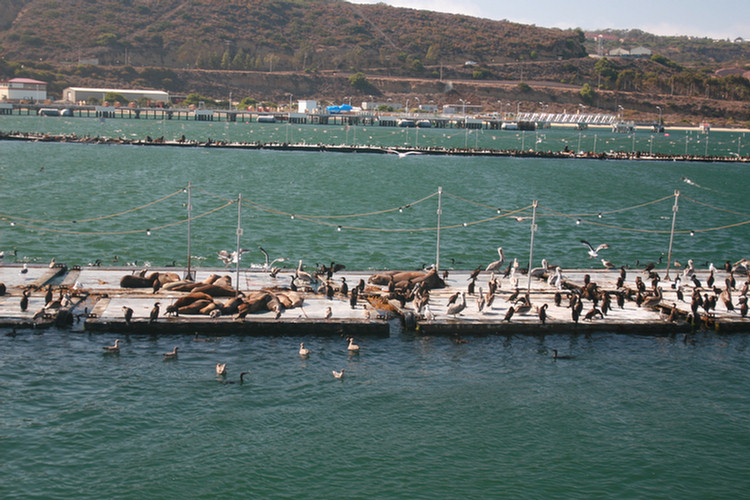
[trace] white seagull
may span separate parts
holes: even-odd
[[[345,371],[345,369],[341,369],[343,370],[337,372],[337,371],[334,370],[332,371],[334,378],[338,379],[342,379]]]
[[[394,149],[386,149],[387,152],[393,154],[397,154],[400,159],[405,157],[409,155],[421,155],[422,153],[418,151],[407,151],[401,152]]]
[[[588,249],[588,253],[590,257],[591,258],[598,257],[598,252],[601,250],[609,248],[609,245],[605,243],[598,246],[598,247],[594,248],[590,243],[585,240],[580,240],[581,243],[585,245]]]
[[[305,348],[304,343],[300,343],[299,355],[302,357],[306,357],[308,356],[310,352],[309,349]]]
[[[119,346],[120,340],[116,338],[114,345],[110,346],[104,346],[103,348],[106,354],[107,353],[119,353],[120,349]]]

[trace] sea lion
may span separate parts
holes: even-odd
[[[153,288],[153,279],[149,277],[146,277],[134,275],[126,275],[121,278],[120,283],[120,288]]]
[[[198,292],[193,292],[188,295],[178,298],[173,305],[177,307],[178,309],[182,307],[188,306],[198,300],[204,300],[213,301],[213,297],[207,294]]]
[[[200,314],[201,310],[210,304],[214,304],[212,300],[201,299],[196,301],[189,305],[178,308],[179,315],[190,314]]]
[[[168,290],[186,292],[190,292],[195,288],[204,284],[200,283],[196,283],[191,281],[183,280],[178,281],[170,282],[163,285],[162,288],[164,290]]]
[[[209,285],[202,285],[198,287],[194,288],[192,292],[200,292],[205,293],[214,297],[231,297],[235,296],[237,292],[234,289],[215,285],[211,284]]]
[[[239,305],[244,302],[244,296],[238,296],[230,299],[220,306],[223,314],[228,315],[234,314],[238,311]]]

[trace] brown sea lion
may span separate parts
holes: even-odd
[[[146,277],[139,276],[135,275],[124,275],[120,281],[120,288],[153,288],[153,279]]]
[[[212,285],[202,285],[197,287],[192,290],[194,292],[200,292],[205,293],[214,297],[231,297],[235,296],[237,292],[234,289],[215,285],[211,284]]]
[[[210,300],[201,299],[196,301],[189,305],[178,308],[179,315],[188,314],[200,314],[201,309],[214,302]]]
[[[206,300],[213,301],[213,297],[207,294],[198,292],[196,293],[191,293],[188,295],[178,298],[173,305],[178,308],[191,305],[193,303],[198,300]]]
[[[185,280],[180,280],[178,281],[170,282],[162,285],[162,290],[171,290],[176,291],[189,292],[195,288],[204,284],[200,283],[196,283],[191,281]]]

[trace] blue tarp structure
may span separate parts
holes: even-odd
[[[330,114],[336,114],[338,113],[351,111],[354,108],[350,105],[346,104],[341,104],[343,105],[336,105],[328,106],[326,107],[326,111]]]

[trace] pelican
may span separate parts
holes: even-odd
[[[465,309],[466,305],[465,292],[461,292],[462,302],[460,303],[457,302],[449,306],[446,312],[447,315],[453,315],[455,319],[457,315]]]
[[[543,278],[544,274],[548,272],[549,268],[547,259],[542,259],[541,263],[541,267],[531,269],[529,272],[532,277],[539,279]]]
[[[164,353],[163,355],[164,359],[172,359],[177,358],[178,354],[178,348],[179,347],[175,346],[172,352]]]
[[[587,241],[585,240],[580,240],[581,243],[585,245],[588,249],[588,253],[590,257],[591,258],[598,257],[598,252],[601,250],[609,248],[609,245],[605,243],[600,245],[595,248]]]
[[[295,277],[299,279],[307,281],[311,283],[317,282],[316,281],[313,276],[303,270],[302,260],[300,258],[299,262],[298,267],[295,271]]]
[[[217,363],[216,366],[216,375],[219,376],[225,377],[227,374],[227,364],[225,363]]]
[[[334,370],[332,371],[334,378],[338,379],[342,379],[344,375],[345,369],[341,369],[343,370],[337,372],[337,371]]]
[[[351,337],[350,336],[347,340],[349,341],[348,350],[350,352],[359,352],[360,348],[359,346],[353,343],[353,338]]]
[[[304,343],[300,343],[299,355],[302,357],[306,357],[308,356],[310,352],[309,349],[305,348]]]
[[[56,263],[56,259],[53,257],[50,262],[49,264],[49,268],[54,268]]]
[[[499,259],[488,264],[485,270],[487,272],[492,272],[499,271],[505,260],[504,257],[503,248],[498,246],[497,250],[499,257]]]
[[[119,348],[120,339],[116,339],[114,345],[110,346],[104,346],[103,348],[106,354],[107,353],[119,353],[120,349]]]

